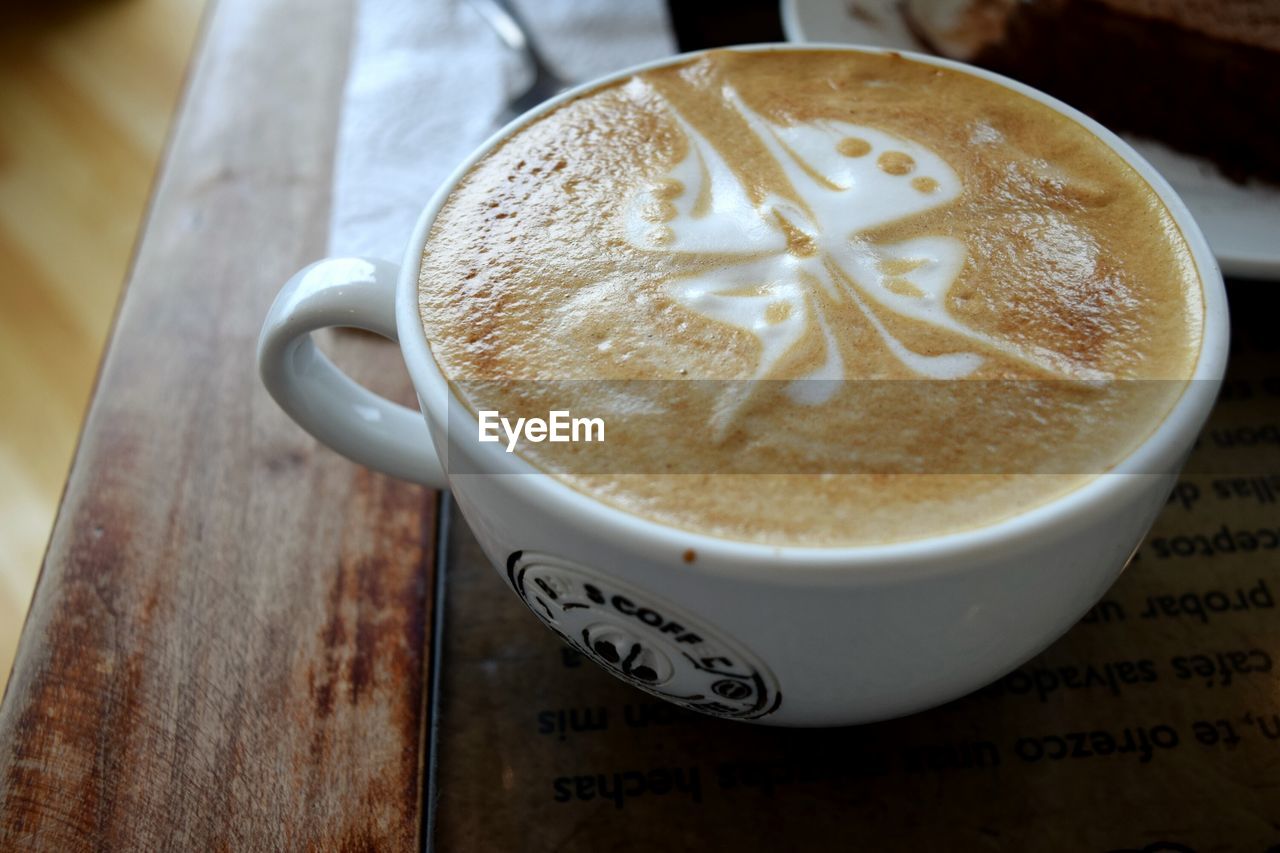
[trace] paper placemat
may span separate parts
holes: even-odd
[[[696,716],[624,685],[566,647],[529,614],[483,557],[460,516],[450,515],[438,639],[431,839],[436,851],[844,850],[1189,851],[1280,851],[1280,618],[1280,361],[1273,326],[1280,300],[1244,283],[1231,292],[1235,329],[1230,380],[1174,495],[1130,568],[1082,622],[1049,650],[986,689],[938,709],[882,724],[827,730],[773,729]]]

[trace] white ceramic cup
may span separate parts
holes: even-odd
[[[418,273],[427,233],[450,191],[478,160],[519,127],[583,91],[649,69],[687,60],[688,54],[634,67],[562,94],[503,128],[458,167],[425,207],[399,268],[382,260],[332,259],[310,265],[286,283],[266,318],[257,353],[263,382],[285,411],[314,436],[357,462],[404,479],[451,491],[481,545],[501,575],[536,615],[571,644],[613,673],[658,696],[716,715],[778,725],[831,725],[867,722],[906,714],[962,696],[1018,666],[1068,630],[1113,584],[1160,511],[1212,405],[1224,371],[1228,342],[1227,306],[1221,274],[1196,223],[1166,181],[1127,144],[1089,118],[1036,90],[986,71],[922,54],[909,58],[985,78],[1050,106],[1086,127],[1141,174],[1167,205],[1191,248],[1203,286],[1203,341],[1192,381],[1159,428],[1119,466],[1064,496],[999,523],[934,538],[868,547],[775,547],[699,535],[634,516],[575,491],[496,444],[478,444],[476,418],[456,399],[429,350],[418,308]],[[309,333],[329,325],[362,328],[398,341],[422,407],[421,413],[394,404],[353,383],[314,347]],[[838,45],[763,45],[735,49],[882,51]],[[445,472],[438,460],[466,460]]]

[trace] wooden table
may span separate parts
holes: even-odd
[[[437,494],[369,472],[324,449],[293,425],[259,385],[253,360],[257,331],[277,288],[299,266],[324,254],[334,142],[354,0],[220,0],[209,13],[0,711],[0,849],[410,849],[421,845]],[[367,336],[345,334],[330,338],[330,353],[370,388],[410,401],[410,387],[395,347]],[[721,41],[779,37],[773,1],[758,3]],[[676,14],[684,47],[710,42],[705,21],[726,11],[724,2]]]
[[[89,850],[421,850],[427,786],[438,495],[357,467],[315,443],[283,414],[258,384],[253,352],[260,323],[281,282],[324,251],[333,149],[354,0],[220,0],[212,11],[137,254],[0,713],[0,849]],[[746,15],[737,3],[719,0],[672,6],[681,48],[778,38],[774,0],[759,0]],[[329,338],[329,352],[367,386],[408,402],[413,397],[396,348],[370,336],[343,334]],[[1253,313],[1274,317],[1274,298]]]
[[[352,7],[348,0],[224,0],[213,9],[142,236],[0,713],[0,849],[408,849],[419,838],[429,629],[437,495],[360,469],[319,447],[282,413],[257,382],[253,351],[260,322],[282,280],[324,251],[333,142],[345,70]],[[382,392],[406,396],[409,384],[394,347],[349,334],[333,339],[335,357]]]

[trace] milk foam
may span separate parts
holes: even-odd
[[[451,193],[431,228],[419,276],[420,311],[432,353],[463,406],[539,418],[557,409],[606,420],[608,443],[522,443],[516,451],[536,468],[592,498],[651,521],[734,540],[810,546],[878,544],[939,535],[989,524],[1036,507],[1106,471],[1161,422],[1194,369],[1204,302],[1190,252],[1163,204],[1146,182],[1087,129],[1040,103],[989,81],[896,56],[809,50],[710,53],[580,95],[523,127],[481,159]],[[1109,377],[1095,388],[1070,379]]]
[[[679,304],[710,319],[752,334],[761,347],[754,378],[769,378],[786,352],[814,332],[824,352],[822,363],[802,379],[824,381],[794,387],[792,396],[797,402],[816,405],[827,401],[847,374],[819,293],[835,302],[852,301],[900,363],[924,379],[959,379],[974,373],[986,360],[980,352],[960,351],[933,355],[916,352],[892,334],[879,315],[883,310],[919,321],[952,338],[959,349],[977,343],[1057,376],[1102,379],[1105,375],[1079,372],[1053,352],[1018,347],[965,325],[947,310],[947,296],[965,261],[965,245],[953,237],[930,235],[891,244],[875,244],[863,236],[867,231],[944,206],[962,194],[962,181],[944,159],[921,143],[871,127],[835,120],[779,125],[752,111],[731,86],[721,92],[782,170],[795,197],[772,193],[756,203],[715,147],[667,102],[667,106],[688,142],[688,155],[628,203],[624,218],[626,237],[635,247],[651,251],[738,257],[711,270],[667,282],[668,293]]]

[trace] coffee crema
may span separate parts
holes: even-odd
[[[420,312],[434,358],[469,409],[542,415],[555,408],[604,419],[609,433],[602,444],[525,444],[519,452],[534,465],[586,494],[639,516],[681,528],[738,540],[817,546],[887,543],[984,526],[1056,498],[1111,468],[1150,435],[1182,393],[1199,353],[1204,301],[1190,251],[1167,208],[1141,176],[1083,126],[1031,98],[971,75],[888,54],[814,50],[715,52],[597,88],[534,120],[481,159],[455,188],[430,229],[420,275]]]

